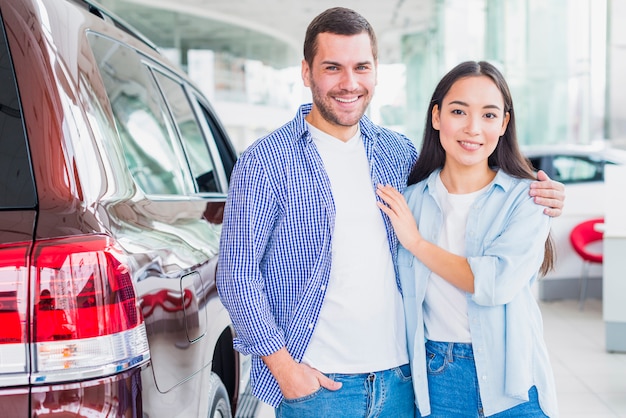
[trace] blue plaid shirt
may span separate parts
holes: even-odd
[[[296,362],[301,360],[310,340],[323,302],[331,268],[331,244],[335,219],[335,211],[330,182],[305,121],[312,106],[308,104],[302,106],[293,120],[264,138],[258,140],[242,153],[233,171],[225,210],[217,274],[217,284],[220,297],[230,314],[236,333],[234,347],[243,354],[250,354],[252,359],[251,381],[253,394],[276,408],[283,398],[278,384],[260,357],[270,355],[285,346]],[[374,124],[366,117],[360,120],[360,128],[370,166],[372,188],[379,184],[390,184],[402,192],[405,188],[408,174],[417,156],[416,148],[407,137]],[[386,225],[390,250],[395,258],[397,240],[387,217],[381,212]]]

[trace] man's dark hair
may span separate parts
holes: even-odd
[[[363,33],[367,33],[371,42],[373,58],[376,62],[378,56],[378,52],[376,36],[372,27],[366,19],[358,13],[351,9],[340,7],[334,7],[326,10],[313,19],[309,25],[306,32],[304,44],[304,58],[311,67],[318,48],[317,41],[319,33],[329,33],[349,36]]]

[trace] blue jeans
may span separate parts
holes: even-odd
[[[342,383],[342,387],[336,391],[332,391],[322,388],[311,394],[301,398],[293,399],[284,399],[275,411],[277,418],[336,417],[349,418],[347,417],[362,418],[374,417],[381,418],[413,418],[415,410],[414,399],[410,368],[408,364],[384,371],[360,374],[327,374],[329,378]]]
[[[442,342],[426,341],[426,357],[431,410],[429,418],[450,417],[465,417],[480,418],[484,416],[471,344]],[[502,412],[489,416],[489,418],[522,417],[547,417],[542,411],[539,405],[537,391],[534,385],[529,391],[529,401]],[[417,416],[421,416],[418,411]]]

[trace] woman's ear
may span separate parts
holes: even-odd
[[[500,134],[500,136],[504,135],[504,134],[506,131],[510,118],[510,112],[506,112],[505,115],[503,122],[502,127]]]
[[[432,109],[431,113],[432,119],[432,126],[434,130],[440,130],[440,113],[439,108],[437,104],[435,104]]]

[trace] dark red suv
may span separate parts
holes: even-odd
[[[232,349],[233,330],[228,315],[218,299],[214,280],[223,207],[230,173],[237,156],[206,98],[192,85],[184,73],[169,64],[150,42],[94,3],[78,0],[0,0],[0,416],[13,417],[188,417],[228,416],[234,412],[245,381],[247,362]]]

